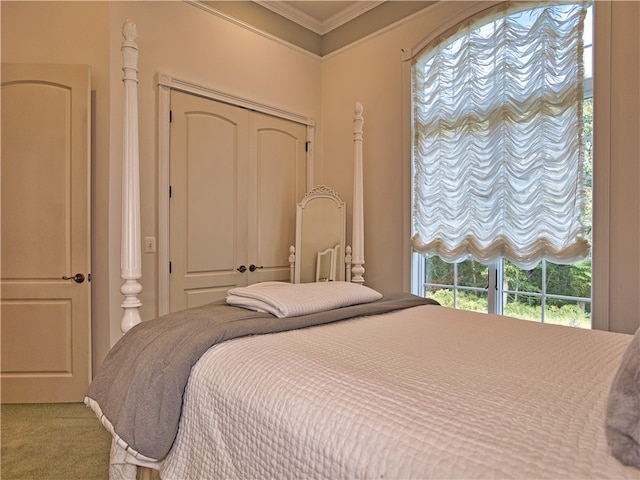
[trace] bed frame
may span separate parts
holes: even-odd
[[[142,276],[141,269],[140,202],[138,138],[137,71],[138,50],[135,40],[137,35],[135,25],[127,19],[122,32],[125,39],[122,45],[125,95],[124,96],[122,190],[122,241],[121,276],[124,281],[120,289],[125,298],[122,304],[124,311],[121,327],[124,333],[141,321],[139,310],[141,303],[138,296],[143,289],[139,281]],[[355,109],[354,126],[354,172],[352,250],[351,255],[352,270],[351,281],[358,283],[364,283],[364,276],[363,168],[362,144],[363,136],[363,107],[358,102]],[[142,456],[133,457],[114,436],[110,470],[115,478],[133,478],[136,474],[138,480],[154,480],[159,478],[159,471],[152,469],[157,465]],[[592,336],[619,335],[608,332],[591,332]],[[636,349],[623,358],[636,360]],[[637,376],[637,361],[633,363],[627,362],[634,369],[631,374]],[[563,346],[573,344],[566,336],[562,336]],[[626,339],[616,338],[614,343],[621,346]],[[565,329],[564,334],[574,335],[573,331]],[[132,336],[125,337],[125,341],[136,337],[132,332]],[[537,457],[532,457],[534,461],[528,463],[535,466]],[[577,337],[584,338],[581,331],[576,333]],[[528,328],[526,322],[517,328]],[[560,329],[565,327],[549,326],[548,328]],[[613,339],[608,339],[607,344],[613,345]],[[616,364],[609,364],[609,368],[617,368]],[[525,331],[525,337],[528,342],[530,338]],[[466,374],[471,375],[476,370],[471,370]],[[506,318],[499,322],[510,322]],[[543,384],[539,389],[544,393]],[[562,396],[563,391],[555,391]],[[623,472],[619,467],[615,472]],[[627,470],[635,476],[635,471]],[[515,378],[514,374],[506,378]],[[496,331],[502,327],[498,324]],[[502,463],[504,458],[498,459]],[[614,385],[618,382],[617,376]],[[533,413],[532,418],[537,419]]]
[[[122,44],[124,96],[122,177],[121,271],[121,277],[124,282],[119,289],[124,296],[122,307],[124,311],[121,323],[121,331],[125,333],[141,321],[140,308],[142,304],[139,298],[142,288],[140,281],[142,277],[141,260],[142,250],[140,220],[139,144],[138,133],[138,100],[137,93],[138,53],[136,24],[127,19],[124,23],[122,31],[124,39]],[[350,251],[344,251],[348,259],[350,255],[350,281],[357,283],[364,284],[364,236],[363,191],[363,106],[359,102],[355,104],[353,123],[354,158],[352,232]]]

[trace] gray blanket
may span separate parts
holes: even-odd
[[[640,329],[638,329],[633,339],[626,350],[611,387],[609,395],[605,421],[607,440],[612,454],[624,464],[640,468]]]
[[[233,338],[250,335],[273,333],[319,325],[364,315],[374,315],[425,304],[438,304],[434,301],[404,293],[384,294],[383,299],[370,303],[346,307],[325,312],[289,318],[277,318],[270,314],[255,312],[227,305],[223,300],[206,305],[177,312],[135,326],[112,348],[89,387],[86,397],[94,400],[119,437],[134,451],[152,459],[162,459],[169,451],[176,437],[182,406],[183,395],[192,367],[211,346]]]

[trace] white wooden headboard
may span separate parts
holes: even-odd
[[[141,260],[142,251],[140,221],[139,143],[138,134],[138,99],[137,95],[138,49],[136,42],[137,35],[136,24],[126,19],[122,32],[124,39],[122,44],[124,97],[122,178],[122,216],[121,239],[121,278],[125,281],[119,289],[124,296],[122,306],[124,310],[120,328],[124,334],[142,320],[139,310],[142,304],[138,296],[142,291],[142,285],[138,280],[142,277]],[[354,120],[354,165],[353,210],[352,218],[353,224],[352,238],[351,257],[351,282],[364,284],[364,228],[363,205],[363,107],[361,103],[356,103]]]

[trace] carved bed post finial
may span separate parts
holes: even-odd
[[[121,277],[124,281],[120,289],[125,298],[122,304],[124,311],[121,323],[121,329],[124,334],[132,327],[141,322],[139,309],[142,304],[138,298],[143,286],[137,281],[141,276],[140,194],[139,175],[138,112],[137,85],[137,76],[138,48],[136,43],[137,33],[135,24],[127,19],[123,25],[122,34],[125,39],[122,44],[124,96],[123,129],[122,193],[121,273]]]
[[[354,176],[353,199],[353,221],[352,244],[352,263],[351,267],[352,277],[352,282],[364,284],[364,229],[363,186],[363,155],[362,151],[363,135],[363,105],[358,101],[355,106],[355,115],[353,120],[354,128]]]

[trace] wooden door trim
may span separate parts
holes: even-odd
[[[307,191],[314,186],[314,168],[315,156],[313,147],[315,139],[315,121],[310,117],[298,114],[273,106],[268,105],[176,78],[166,73],[158,73],[155,77],[155,82],[158,87],[157,105],[158,109],[158,123],[157,127],[158,137],[158,245],[157,249],[158,261],[158,315],[168,314],[170,310],[169,304],[170,292],[169,265],[170,260],[169,249],[169,196],[170,180],[169,176],[170,156],[170,122],[171,90],[197,95],[210,99],[253,110],[287,120],[306,125],[307,129],[307,141],[311,142],[311,147],[307,151]]]

